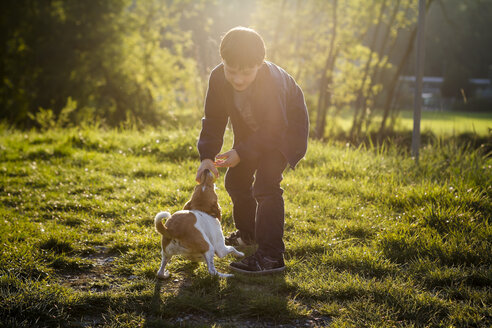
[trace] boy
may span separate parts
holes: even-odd
[[[288,163],[293,169],[306,152],[309,126],[307,111],[302,91],[291,76],[275,64],[265,61],[265,45],[260,35],[252,29],[241,27],[236,27],[227,32],[221,41],[220,50],[222,61],[211,73],[205,103],[205,115],[202,121],[202,128],[197,146],[201,162],[197,172],[197,179],[205,169],[209,169],[218,177],[217,167],[228,167],[225,179],[225,186],[233,203],[233,217],[237,231],[226,238],[226,244],[233,246],[258,244],[257,253],[229,265],[235,271],[256,274],[279,272],[285,269],[283,254],[285,250],[283,241],[284,219],[284,205],[280,183],[282,179],[282,174]],[[224,132],[229,118],[231,120],[234,134],[234,144],[232,149],[222,154],[217,155],[222,146]]]

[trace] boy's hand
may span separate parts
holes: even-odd
[[[196,178],[196,180],[199,184],[200,182],[200,177],[205,170],[208,169],[215,175],[215,178],[218,178],[219,174],[219,173],[215,166],[213,161],[210,159],[204,159],[201,163],[197,171]]]
[[[240,158],[238,154],[235,149],[233,149],[229,151],[222,154],[217,155],[216,158],[219,159],[215,162],[215,166],[220,167],[235,167],[240,162]]]

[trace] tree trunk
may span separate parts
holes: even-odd
[[[364,69],[364,73],[360,87],[358,92],[352,126],[350,134],[350,138],[352,139],[360,133],[361,128],[365,115],[365,104],[366,102],[364,93],[364,89],[369,73],[372,60],[373,54],[375,50],[380,28],[383,20],[383,15],[386,9],[386,5],[387,1],[384,0],[381,6],[376,28],[370,46],[370,53]]]
[[[381,139],[383,134],[386,127],[386,122],[389,116],[390,112],[392,108],[392,102],[394,95],[395,89],[398,83],[398,80],[404,67],[408,60],[413,50],[414,45],[417,31],[417,27],[415,26],[411,33],[411,35],[405,52],[391,81],[388,92],[383,109],[383,116],[380,127],[378,133],[378,139]],[[432,4],[433,0],[427,0],[426,11],[428,11],[431,4]]]
[[[278,48],[279,38],[280,33],[283,29],[284,17],[285,8],[287,0],[283,0],[282,2],[280,11],[274,33],[273,38],[271,45],[271,49],[272,49],[269,55],[270,60],[274,62],[276,61],[276,53]]]
[[[369,97],[371,97],[374,104],[376,96],[373,91],[373,87],[378,83],[380,75],[381,68],[380,67],[382,60],[384,57],[383,55],[387,46],[392,27],[396,19],[396,17],[400,9],[401,0],[397,0],[390,18],[387,25],[386,32],[378,52],[379,56],[378,61],[375,66],[375,68],[371,77],[369,91]],[[372,119],[372,115],[369,115],[365,122],[366,128],[367,130],[371,123]],[[393,44],[389,47],[388,56],[389,57],[393,50],[396,43],[396,38],[394,38]],[[365,101],[363,105],[364,107],[367,106],[367,98],[364,98]],[[408,11],[409,6],[407,6]]]
[[[300,31],[302,30],[299,18],[296,18],[296,29],[295,27],[296,32],[295,32],[293,44],[295,44],[295,48],[293,49],[299,49],[301,46],[301,40]],[[296,81],[300,80],[303,65],[298,64],[295,69],[294,78]],[[297,0],[296,5],[296,12],[300,12],[300,11],[302,0]]]
[[[336,56],[335,48],[336,48],[335,42],[337,34],[337,10],[338,0],[333,0],[333,28],[329,51],[325,63],[322,73],[319,86],[319,91],[318,106],[316,128],[315,134],[317,139],[323,139],[326,125],[326,112],[331,102],[331,93],[328,89],[331,84]]]
[[[399,78],[404,67],[407,62],[409,57],[413,50],[417,30],[418,29],[414,28],[411,33],[411,34],[406,50],[397,67],[397,69],[390,82],[388,92],[386,96],[385,103],[383,109],[383,115],[381,123],[378,134],[379,139],[381,137],[385,129],[386,122],[388,118],[390,113],[392,100],[394,96],[394,92]]]

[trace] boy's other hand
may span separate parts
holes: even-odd
[[[235,149],[226,152],[222,154],[217,155],[216,158],[219,159],[215,162],[215,166],[220,167],[235,167],[240,162],[240,158],[238,154]]]
[[[217,169],[214,164],[214,162],[210,159],[203,159],[197,171],[196,178],[196,180],[199,184],[200,182],[200,177],[205,170],[208,169],[215,175],[215,178],[218,178],[219,174],[218,170]]]

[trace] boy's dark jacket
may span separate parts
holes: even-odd
[[[202,128],[198,144],[200,160],[207,159],[214,160],[222,146],[224,133],[229,117],[231,120],[234,133],[234,143],[233,147],[237,152],[241,160],[257,160],[265,153],[277,149],[281,151],[293,169],[306,153],[309,128],[308,114],[302,91],[291,76],[281,68],[270,62],[264,62],[258,71],[255,81],[248,87],[252,88],[251,99],[251,107],[253,115],[260,127],[255,133],[244,123],[239,112],[234,104],[232,85],[225,79],[223,64],[218,65],[211,73],[205,103],[205,115],[202,121]]]

